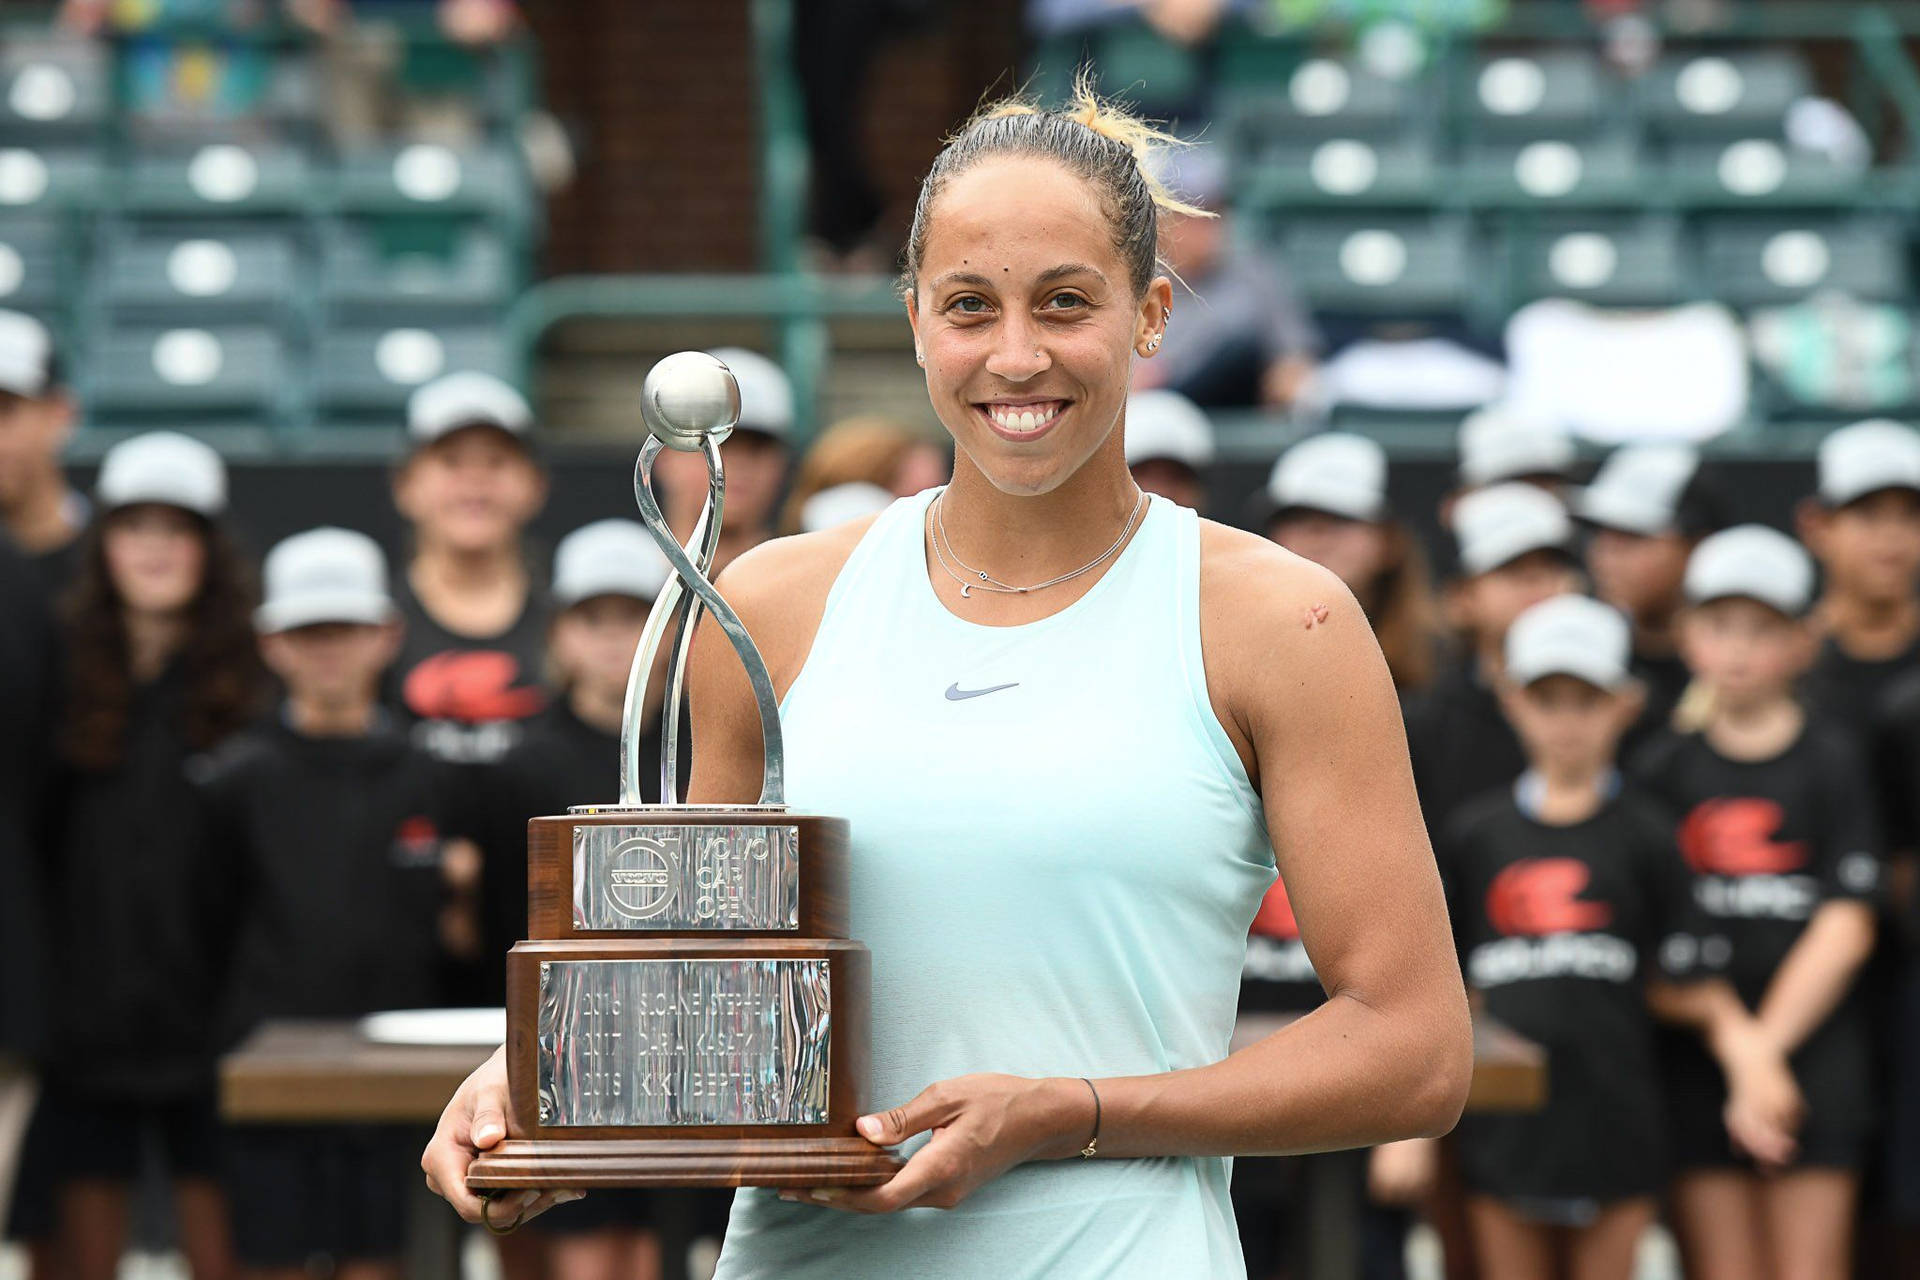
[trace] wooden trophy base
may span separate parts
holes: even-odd
[[[872,1186],[888,1181],[904,1163],[899,1157],[860,1138],[819,1137],[746,1143],[739,1140],[577,1140],[555,1141],[508,1139],[479,1157],[468,1167],[467,1182],[471,1189],[588,1189],[618,1187],[785,1187]]]

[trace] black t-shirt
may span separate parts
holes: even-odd
[[[223,952],[217,909],[218,890],[200,831],[200,810],[186,766],[193,753],[183,734],[189,682],[177,659],[154,680],[136,688],[130,704],[122,762],[109,770],[61,769],[56,773],[50,897],[53,1010],[53,1071],[71,1088],[100,1097],[156,1101],[184,1098],[212,1089],[216,1014]]]
[[[52,621],[31,562],[0,538],[0,724],[6,727],[0,734],[0,1054],[34,1058],[45,1050],[46,904],[39,842],[43,834],[42,784],[50,730],[54,635]]]
[[[504,1001],[505,953],[527,934],[527,823],[533,817],[565,814],[572,805],[617,803],[619,796],[620,737],[583,722],[560,695],[544,713],[526,723],[522,737],[497,764],[483,768],[474,806],[474,835],[483,850],[481,999],[494,1003]],[[650,791],[659,769],[659,730],[656,722],[639,741],[642,788]]]
[[[1920,669],[1920,637],[1916,637],[1901,653],[1887,659],[1859,659],[1848,656],[1831,636],[1824,641],[1815,662],[1802,681],[1801,696],[1814,713],[1829,723],[1864,737],[1889,686],[1904,675]]]
[[[1306,952],[1284,883],[1277,878],[1262,901],[1251,926],[1243,969],[1239,1007],[1246,1011],[1273,1012],[1304,1012],[1315,1008],[1325,1001],[1325,994]]]
[[[413,592],[404,573],[396,577],[394,599],[406,627],[402,650],[386,674],[384,700],[401,714],[416,745],[437,759],[460,765],[488,764],[500,760],[518,739],[524,723],[544,709],[548,698],[541,684],[551,606],[543,588],[532,584],[523,611],[503,633],[485,638],[455,634],[430,616]]]
[[[217,867],[230,952],[221,1025],[221,1044],[233,1045],[263,1019],[279,1017],[345,1018],[385,1009],[431,1006],[439,1001],[438,911],[442,903],[441,855],[449,801],[447,768],[413,747],[398,728],[384,721],[363,737],[316,738],[303,735],[277,717],[195,762],[210,857]]]
[[[1470,659],[1446,672],[1431,690],[1408,701],[1405,716],[1411,762],[1421,807],[1430,834],[1444,830],[1450,814],[1463,803],[1514,781],[1527,766],[1519,741],[1504,718],[1496,696],[1480,676],[1476,662]]]
[[[1873,717],[1872,734],[1875,777],[1881,799],[1886,845],[1889,851],[1920,851],[1920,669],[1888,683]]]
[[[1481,993],[1486,1012],[1547,1049],[1548,1097],[1544,1110],[1526,1115],[1474,1115],[1461,1123],[1459,1137],[1463,1172],[1470,1188],[1498,1195],[1613,1199],[1656,1191],[1665,1175],[1665,1159],[1653,1022],[1645,1001],[1644,984],[1657,973],[1679,982],[1711,976],[1724,949],[1691,901],[1687,876],[1672,849],[1671,824],[1652,801],[1628,787],[1582,823],[1549,826],[1523,813],[1509,786],[1478,798],[1456,811],[1436,846],[1467,983]]]
[[[1691,681],[1691,674],[1683,661],[1675,654],[1652,655],[1636,652],[1631,660],[1631,672],[1643,686],[1645,702],[1642,712],[1622,740],[1621,753],[1627,756],[1641,744],[1670,726],[1674,711]]]

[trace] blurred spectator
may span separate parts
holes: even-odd
[[[1452,522],[1459,549],[1460,579],[1454,590],[1453,607],[1468,644],[1463,660],[1440,676],[1433,688],[1408,703],[1406,723],[1412,765],[1429,832],[1441,831],[1459,804],[1512,782],[1526,766],[1519,742],[1501,712],[1494,688],[1503,670],[1505,634],[1515,618],[1535,602],[1578,589],[1581,581],[1572,549],[1573,527],[1563,505],[1554,497],[1527,483],[1507,482],[1471,492],[1457,502]]]
[[[896,501],[895,495],[879,486],[862,482],[851,482],[820,491],[807,500],[800,512],[800,532],[815,532],[876,514]]]
[[[740,388],[740,420],[721,448],[726,481],[725,508],[713,571],[714,577],[739,554],[772,536],[791,454],[789,442],[794,428],[794,402],[790,380],[781,366],[754,351],[729,347],[709,352],[731,368]],[[670,527],[684,545],[690,537],[708,493],[708,474],[702,454],[668,448],[659,455],[654,471],[663,489],[662,506]]]
[[[396,507],[412,528],[412,547],[393,591],[406,631],[398,658],[388,671],[387,700],[411,720],[414,741],[439,759],[464,765],[496,761],[516,742],[522,724],[546,705],[540,682],[550,604],[530,565],[522,535],[547,498],[547,476],[532,450],[532,411],[518,392],[490,375],[465,372],[448,375],[417,390],[408,403],[409,452],[392,480]]]
[[[552,589],[556,612],[548,634],[548,673],[554,694],[549,707],[489,774],[480,803],[485,876],[483,939],[486,1001],[504,1001],[505,952],[527,935],[527,823],[534,816],[564,814],[570,805],[618,802],[624,703],[629,676],[651,606],[669,578],[670,568],[648,531],[634,520],[610,519],[583,526],[560,540],[554,559]],[[552,1280],[658,1280],[662,1264],[656,1226],[664,1198],[660,1192],[606,1189],[545,1213],[529,1229],[548,1241]],[[661,688],[656,682],[640,728],[638,782],[649,799],[658,802]]]
[[[947,482],[952,469],[943,446],[883,416],[851,417],[831,426],[814,440],[800,461],[780,522],[780,533],[798,532],[801,527],[801,512],[808,500],[821,491],[854,482],[873,484],[898,496],[908,496]],[[733,500],[729,483],[729,521]]]
[[[1821,713],[1856,728],[1869,724],[1890,681],[1920,666],[1920,432],[1889,420],[1872,420],[1836,430],[1820,443],[1816,495],[1802,502],[1798,514],[1800,536],[1822,565],[1824,586],[1815,615],[1824,640],[1803,692]]]
[[[1696,451],[1678,444],[1625,445],[1607,458],[1588,485],[1573,495],[1573,512],[1589,528],[1585,560],[1597,596],[1627,616],[1633,628],[1633,670],[1645,694],[1642,715],[1625,740],[1629,750],[1657,727],[1668,725],[1690,679],[1676,647],[1675,630],[1687,560],[1697,542],[1724,524],[1718,497],[1706,485]]]
[[[1790,1145],[1758,1147],[1740,1131],[1721,1076],[1697,1044],[1674,1044],[1666,1057],[1669,1121],[1677,1171],[1672,1202],[1686,1255],[1699,1274],[1841,1276],[1850,1272],[1852,1224],[1861,1171],[1876,1120],[1871,1013],[1855,978],[1873,949],[1880,843],[1869,777],[1847,732],[1806,713],[1793,690],[1812,653],[1813,566],[1800,546],[1773,529],[1747,524],[1705,539],[1689,559],[1679,640],[1690,671],[1712,694],[1698,732],[1658,734],[1635,759],[1636,773],[1678,819],[1675,842],[1695,877],[1695,896],[1730,949],[1726,971],[1768,1044],[1788,1058],[1797,1095],[1787,1100]]]
[[[1215,457],[1212,426],[1205,413],[1179,392],[1167,390],[1135,391],[1129,398],[1124,426],[1126,458],[1134,479],[1141,488],[1204,514],[1208,507],[1205,473]]]
[[[90,514],[86,499],[68,484],[59,461],[73,428],[75,411],[50,335],[36,318],[13,311],[0,311],[0,523],[43,581],[49,600],[71,578],[81,533]]]
[[[450,809],[444,770],[414,746],[377,700],[380,676],[400,647],[400,624],[388,590],[385,557],[372,538],[326,527],[286,538],[265,559],[266,598],[253,617],[261,654],[286,691],[277,714],[220,746],[196,774],[217,905],[212,917],[231,954],[221,1025],[221,1045],[231,1049],[263,1021],[278,1018],[354,1018],[384,1009],[429,1007],[439,1001],[436,928],[441,918],[443,837]],[[409,1189],[418,1174],[414,1131],[396,1126],[238,1126],[224,1135],[237,1260],[254,1276],[301,1277],[315,1255],[335,1259],[358,1280],[399,1280]]]
[[[173,1183],[178,1241],[196,1280],[224,1280],[232,1271],[226,1201],[219,1188],[214,1056],[224,929],[188,770],[189,756],[213,749],[253,718],[261,680],[251,624],[252,576],[225,529],[226,475],[217,453],[185,435],[157,431],[116,445],[103,461],[95,494],[101,513],[83,540],[78,575],[63,605],[64,687],[55,742],[61,772],[53,787],[51,915],[53,1024],[47,1083],[36,1111],[22,1186],[41,1193],[31,1212],[58,1214],[62,1275],[75,1280],[113,1280],[127,1236],[129,1191],[148,1145],[157,1145]]]
[[[1289,448],[1276,462],[1263,497],[1258,526],[1274,542],[1335,572],[1355,595],[1368,616],[1399,691],[1405,696],[1432,685],[1446,643],[1424,553],[1411,530],[1392,514],[1387,495],[1387,458],[1377,442],[1359,435],[1331,432],[1314,436]]]
[[[1235,221],[1226,203],[1222,161],[1209,149],[1184,152],[1171,184],[1189,202],[1217,216],[1170,215],[1161,222],[1163,262],[1192,296],[1178,305],[1155,356],[1135,363],[1134,388],[1169,387],[1207,408],[1261,406],[1285,409],[1301,396],[1313,374],[1322,344],[1320,334],[1276,258],[1260,253],[1236,234]]]
[[[1474,411],[1462,420],[1457,437],[1459,484],[1464,491],[1509,481],[1523,481],[1559,494],[1571,478],[1577,450],[1570,436],[1549,422],[1524,416],[1501,404]]]

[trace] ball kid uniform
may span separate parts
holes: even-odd
[[[308,737],[280,717],[232,740],[208,760],[197,778],[210,853],[218,862],[232,956],[222,1018],[223,1042],[230,1046],[270,1018],[350,1018],[385,1009],[416,1008],[439,1003],[437,919],[443,898],[440,862],[448,801],[445,769],[412,746],[386,715],[363,736]],[[398,1127],[239,1125],[228,1130],[228,1178],[237,1253],[244,1266],[293,1267],[322,1252],[342,1260],[396,1258],[402,1250],[408,1193],[418,1176],[419,1133]]]
[[[1757,1010],[1779,967],[1823,902],[1840,900],[1874,903],[1881,880],[1876,809],[1863,762],[1849,734],[1812,719],[1791,746],[1769,760],[1741,761],[1722,756],[1701,734],[1666,733],[1651,741],[1635,760],[1635,772],[1678,818],[1673,838],[1693,880],[1693,898],[1731,945],[1726,974],[1748,1008]],[[1797,1164],[1857,1168],[1874,1122],[1870,1029],[1865,1002],[1857,985],[1789,1059],[1807,1105]],[[1677,1160],[1684,1169],[1747,1164],[1731,1147],[1720,1116],[1727,1093],[1719,1072],[1698,1042],[1675,1038],[1668,1046],[1665,1075]]]
[[[1619,786],[1592,816],[1573,824],[1548,824],[1535,817],[1537,778],[1531,774],[1464,807],[1452,818],[1436,850],[1449,895],[1466,983],[1480,993],[1487,1013],[1546,1048],[1548,1093],[1545,1109],[1527,1114],[1469,1114],[1456,1130],[1463,1180],[1470,1191],[1500,1197],[1521,1214],[1567,1225],[1585,1225],[1609,1202],[1657,1193],[1668,1171],[1653,1022],[1644,988],[1655,974],[1678,982],[1710,976],[1724,946],[1708,935],[1672,846],[1671,822],[1643,795]]]

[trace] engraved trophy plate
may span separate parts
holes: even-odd
[[[629,825],[576,827],[573,834],[573,927],[578,930],[797,930],[800,916],[798,830],[794,825]]]
[[[611,960],[545,961],[540,968],[537,1040],[538,1106],[542,1126],[659,1126],[732,1124],[815,1125],[826,1122],[829,1096],[830,1003],[827,959],[788,960],[756,959]]]

